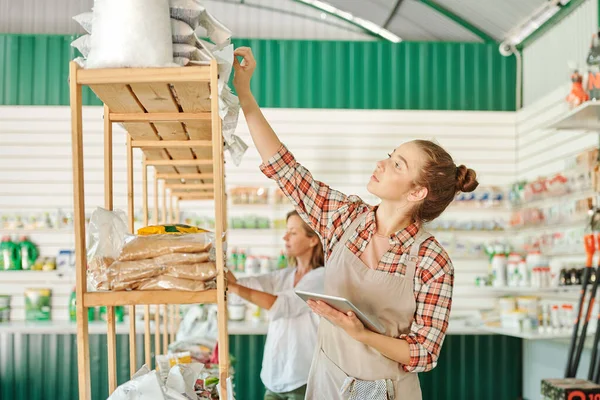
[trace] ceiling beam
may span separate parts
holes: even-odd
[[[560,10],[544,23],[537,29],[519,43],[517,46],[518,49],[522,49],[526,47],[532,43],[553,27],[560,22],[572,12],[580,6],[586,1],[584,0],[570,0],[566,5],[562,6]]]
[[[404,0],[396,0],[396,2],[392,10],[382,26],[383,28],[387,29],[387,28],[397,13],[397,12],[399,9]]]
[[[472,33],[477,36],[486,43],[494,43],[498,42],[498,40],[479,28],[463,18],[432,0],[419,0],[424,4],[428,6],[444,16],[450,19]]]
[[[383,39],[393,41],[384,35],[376,33],[368,29],[364,26],[357,22],[357,20],[362,19],[358,16],[354,16],[350,13],[346,12],[342,10],[344,14],[348,14],[349,18],[345,18],[342,16],[323,8],[317,6],[305,1],[301,0],[292,0],[292,1],[317,10],[325,14],[333,17],[339,20],[347,23],[357,27],[367,34],[379,39]],[[362,21],[366,22],[370,22],[370,24],[378,28],[383,28],[386,32],[387,30],[379,25],[373,23],[369,21]],[[323,2],[331,7],[327,2]],[[397,36],[390,32],[389,33],[395,36]],[[401,40],[399,37],[397,41]]]

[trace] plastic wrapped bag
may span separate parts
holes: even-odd
[[[186,342],[189,343],[198,343],[212,348],[216,345],[218,334],[218,327],[217,308],[213,305],[193,305],[187,311],[183,317],[176,336],[176,342],[171,344],[170,349],[176,349],[180,346],[184,346]]]
[[[98,207],[91,214],[89,226],[87,230],[88,236],[88,260],[97,257],[105,257],[114,259],[118,258],[120,251],[128,236],[129,237],[126,219],[126,214],[120,210],[111,211]]]
[[[167,275],[162,275],[152,278],[140,282],[136,289],[141,290],[170,290],[193,291],[202,291],[207,289],[207,285],[202,281],[188,279],[178,278]]]
[[[168,0],[95,0],[93,11],[93,30],[91,36],[91,49],[86,64],[86,68],[152,67],[164,67],[173,65],[170,16]]]
[[[195,391],[196,380],[204,368],[204,364],[195,363],[186,365],[184,364],[179,364],[172,367],[169,371],[166,381],[166,387],[179,394],[185,394],[188,398],[193,399],[197,398]]]
[[[209,251],[212,247],[214,236],[212,233],[199,233],[197,234],[180,234],[182,235],[171,234],[144,236],[138,236],[129,241],[123,246],[119,256],[116,258],[120,261],[131,261],[152,258],[171,253],[201,253]]]
[[[193,0],[170,0],[169,2],[171,18],[174,18],[182,21],[186,23],[194,29],[196,29],[198,25],[201,15],[205,12],[205,8],[197,1]]]
[[[170,224],[168,225],[153,225],[144,227],[138,229],[137,234],[142,236],[158,234],[165,234],[198,233],[206,233],[210,231],[204,229],[193,226],[182,224]]]
[[[163,390],[163,385],[159,377],[158,371],[153,370],[152,372],[145,364],[132,378],[131,380],[119,386],[115,391],[107,400],[166,400]]]

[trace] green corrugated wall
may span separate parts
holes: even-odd
[[[432,42],[404,42],[397,44],[382,41],[366,42],[234,39],[235,46],[247,45],[253,48],[259,64],[253,83],[254,92],[260,104],[265,107],[304,108],[404,109],[515,111],[515,92],[516,66],[514,57],[501,57],[495,44]],[[68,105],[68,61],[75,57],[75,51],[69,45],[73,36],[41,35],[16,35],[0,34],[0,105]],[[83,100],[85,105],[100,105],[99,101],[86,89]]]
[[[521,340],[505,336],[489,335],[450,335],[446,337],[439,364],[432,372],[419,374],[424,400],[467,400],[471,399],[502,400],[515,400],[521,397],[522,383],[522,357]],[[0,400],[77,400],[76,335],[0,334]],[[260,372],[265,339],[264,335],[230,335],[231,354],[236,358],[235,371],[236,400],[261,400],[265,389],[260,380]],[[106,335],[90,335],[91,372],[93,400],[105,400],[108,396]],[[128,379],[128,335],[117,335],[117,368],[119,385]],[[143,335],[138,337],[138,366],[143,362]]]

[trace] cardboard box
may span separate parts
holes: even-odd
[[[541,393],[544,399],[551,400],[600,400],[600,385],[594,383],[583,379],[570,378],[564,379],[546,379],[542,380],[541,389]]]

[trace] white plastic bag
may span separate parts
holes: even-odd
[[[172,18],[180,20],[190,25],[193,29],[197,28],[201,15],[205,12],[205,8],[196,0],[169,0],[170,8],[170,14]]]
[[[87,68],[146,67],[156,67],[173,66],[171,31],[168,0],[94,0],[93,31],[91,37],[91,48],[87,63]]]
[[[188,24],[180,19],[170,18],[172,41],[174,43],[183,43],[194,44],[196,40],[194,29]],[[92,34],[93,24],[93,12],[85,12],[72,17],[88,34]],[[71,44],[73,45],[75,41]]]
[[[88,259],[95,257],[106,257],[115,259],[119,256],[122,246],[131,235],[128,234],[128,226],[126,220],[126,214],[121,210],[110,211],[103,208],[98,207],[91,214],[89,226],[87,230],[88,236]]]
[[[197,398],[194,389],[196,380],[204,368],[204,365],[199,363],[192,363],[190,364],[179,364],[172,367],[169,371],[166,381],[166,385],[167,389],[170,389],[179,394],[184,394],[191,399]]]
[[[163,386],[159,378],[158,372],[155,370],[150,371],[148,367],[145,364],[133,377],[131,380],[119,386],[115,391],[107,400],[166,400],[163,390]]]
[[[89,54],[91,46],[91,35],[87,34],[81,36],[77,39],[72,42],[71,43],[71,47],[75,48],[81,53],[84,58],[87,58]]]

